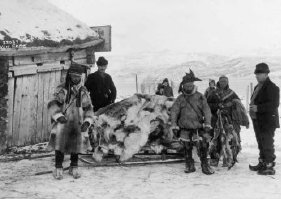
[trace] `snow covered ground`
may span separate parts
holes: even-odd
[[[54,180],[51,174],[36,176],[33,173],[53,169],[54,163],[54,158],[46,158],[31,160],[22,160],[18,162],[0,163],[0,198],[23,198],[34,199],[42,198],[47,199],[66,198],[70,198],[74,199],[79,198],[113,198],[117,199],[142,198],[150,199],[157,198],[199,198],[201,199],[206,198],[213,199],[217,198],[236,199],[265,199],[280,199],[281,195],[281,130],[276,130],[275,142],[277,159],[276,172],[276,176],[260,176],[253,172],[249,171],[248,164],[257,162],[257,156],[258,152],[253,130],[251,129],[242,129],[241,136],[242,136],[243,148],[242,152],[239,156],[239,163],[230,170],[221,167],[215,168],[216,172],[213,176],[207,176],[201,173],[199,161],[196,162],[197,172],[190,174],[183,173],[184,163],[164,165],[137,166],[135,167],[106,167],[102,168],[80,167],[83,175],[81,179],[75,180],[65,172],[64,179],[60,181]],[[70,163],[66,158],[65,167]]]

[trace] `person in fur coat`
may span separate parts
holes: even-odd
[[[194,74],[190,69],[190,73],[186,73],[181,84],[182,86],[182,94],[178,96],[171,109],[171,129],[175,135],[183,143],[185,154],[185,168],[184,172],[187,173],[195,172],[194,160],[192,156],[192,152],[193,146],[197,146],[197,151],[200,158],[202,172],[207,175],[212,175],[214,172],[207,161],[209,140],[210,138],[209,132],[211,128],[211,112],[206,99],[203,94],[199,93],[196,86],[194,84],[195,81],[203,81],[195,76]]]
[[[57,87],[52,100],[48,104],[48,110],[50,114],[52,123],[52,128],[48,148],[51,150],[55,150],[55,168],[53,175],[55,179],[63,179],[63,168],[62,164],[64,159],[64,154],[70,154],[70,160],[71,160],[69,172],[75,179],[80,177],[80,174],[78,170],[78,154],[86,150],[90,146],[88,136],[88,128],[93,122],[93,108],[91,104],[91,100],[87,90],[82,84],[81,78],[85,70],[80,64],[72,63],[67,73],[65,83]]]

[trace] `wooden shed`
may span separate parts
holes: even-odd
[[[67,16],[67,24],[59,26],[52,23],[48,24],[44,18],[44,26],[38,34],[41,24],[39,19],[35,20],[37,23],[32,25],[33,29],[29,27],[24,30],[20,29],[17,33],[17,29],[8,25],[0,23],[0,126],[0,153],[10,146],[19,146],[47,141],[48,140],[51,124],[47,109],[47,104],[52,96],[55,88],[65,79],[66,71],[69,67],[72,61],[79,63],[90,68],[95,62],[95,51],[111,51],[111,26],[95,27],[89,27],[65,13]],[[51,7],[53,12],[51,18],[56,18],[55,14],[57,13],[61,19],[64,12],[60,10],[55,12],[56,8],[52,5],[44,3],[40,4],[36,2],[32,9],[45,5],[39,12],[43,12],[47,8]],[[22,24],[27,23],[32,23],[32,15],[28,18],[17,15],[18,19]],[[66,30],[57,31],[58,26],[72,30],[71,34],[64,34]],[[5,20],[5,12],[0,9],[1,13],[1,18]],[[42,15],[48,16],[48,8],[45,13],[40,13]],[[9,1],[6,2],[18,3],[21,1]],[[33,5],[24,5],[27,7]]]

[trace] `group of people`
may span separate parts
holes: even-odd
[[[245,110],[237,94],[229,88],[229,82],[227,76],[221,76],[217,84],[211,79],[209,86],[204,95],[197,91],[194,81],[202,81],[194,75],[191,69],[183,78],[179,89],[181,93],[176,99],[171,110],[171,130],[184,146],[186,164],[185,172],[190,173],[195,171],[194,161],[192,155],[192,148],[196,145],[201,162],[202,173],[209,175],[215,173],[210,165],[217,166],[219,161],[223,146],[223,139],[226,134],[237,135],[237,144],[229,143],[237,148],[234,149],[236,156],[241,149],[240,126],[249,126],[249,121]],[[69,172],[75,179],[81,176],[78,170],[78,154],[82,152],[89,144],[89,140],[87,131],[93,123],[94,117],[94,112],[114,102],[116,98],[116,88],[110,75],[104,72],[107,68],[108,62],[104,57],[100,57],[96,62],[98,69],[95,73],[89,74],[84,85],[82,80],[83,74],[87,73],[86,69],[77,63],[73,62],[67,72],[66,79],[63,84],[58,86],[54,94],[54,98],[48,103],[48,109],[50,113],[52,121],[52,129],[49,144],[49,148],[55,151],[55,169],[52,175],[57,179],[63,179],[63,162],[65,153],[70,154],[70,167]],[[250,165],[250,170],[255,171],[263,175],[274,174],[275,159],[273,142],[274,132],[279,126],[278,105],[279,107],[279,88],[271,82],[268,76],[269,70],[267,64],[261,63],[256,66],[255,72],[258,82],[251,99],[250,112],[254,127],[260,152],[259,163],[254,166]],[[158,87],[157,94],[169,97],[173,97],[173,92],[167,77]],[[223,162],[226,166],[232,166],[235,162],[235,157],[230,160],[225,159]],[[206,158],[210,155],[211,161]]]
[[[229,88],[229,79],[225,76],[221,76],[217,84],[214,80],[210,80],[209,87],[204,94],[199,93],[193,82],[202,80],[196,77],[191,70],[183,77],[179,90],[181,93],[177,98],[172,107],[171,114],[172,130],[176,136],[182,141],[185,151],[185,172],[190,173],[195,171],[194,161],[192,157],[192,150],[193,146],[197,147],[199,158],[200,156],[202,172],[208,175],[215,173],[209,165],[217,166],[221,155],[224,155],[223,162],[223,166],[227,166],[231,168],[237,160],[237,155],[241,149],[240,126],[250,127],[247,113],[238,96],[234,91]],[[256,64],[255,74],[258,83],[253,92],[250,105],[250,116],[252,120],[259,150],[259,163],[256,165],[249,165],[249,169],[256,172],[261,175],[274,175],[275,158],[274,149],[274,133],[276,128],[279,128],[279,117],[278,113],[279,101],[279,88],[270,79],[268,75],[270,71],[268,65],[264,63]],[[210,163],[206,158],[210,154]]]

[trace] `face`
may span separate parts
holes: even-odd
[[[228,80],[226,78],[222,78],[219,80],[219,84],[222,89],[224,89],[228,84]]]
[[[107,68],[107,65],[103,65],[105,66],[98,66],[98,71],[102,73],[104,73]]]
[[[72,82],[75,84],[79,84],[81,80],[81,75],[73,73],[70,73],[70,77]]]
[[[210,82],[209,86],[210,84],[210,87],[215,87],[215,83],[214,82]]]
[[[192,91],[193,91],[194,87],[194,82],[188,82],[184,84],[183,87],[184,91],[186,91],[188,93]]]
[[[168,83],[166,82],[163,83],[164,86],[168,86]]]
[[[259,82],[263,82],[267,79],[268,75],[267,73],[257,73],[256,75],[255,73],[257,81]]]

